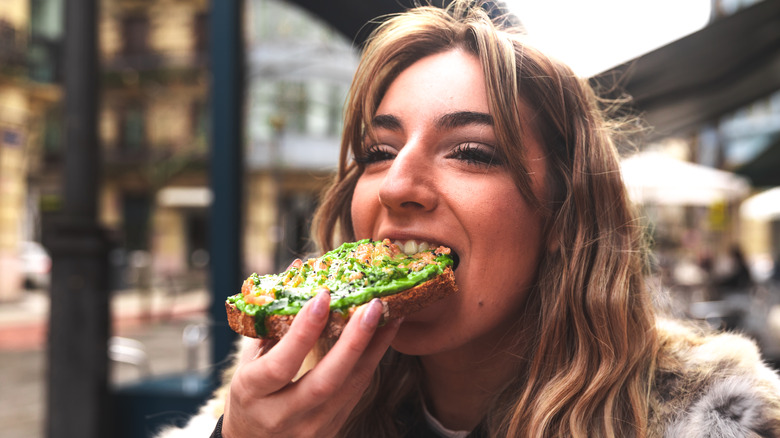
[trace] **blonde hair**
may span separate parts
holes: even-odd
[[[643,284],[644,250],[643,233],[631,208],[619,171],[617,151],[599,100],[586,81],[577,77],[568,67],[528,45],[518,30],[502,28],[509,21],[491,18],[486,10],[470,1],[456,1],[446,8],[419,7],[387,19],[377,29],[367,43],[349,95],[338,172],[315,217],[313,233],[322,249],[332,248],[338,241],[355,239],[350,214],[351,196],[363,168],[350,157],[359,155],[370,122],[387,88],[399,73],[421,58],[455,48],[475,54],[484,69],[489,102],[496,134],[520,192],[545,212],[548,249],[542,256],[536,285],[529,295],[529,314],[539,316],[532,321],[523,321],[517,347],[527,359],[526,368],[497,397],[483,425],[491,436],[543,437],[578,436],[644,436],[648,417],[648,395],[657,344],[652,306]],[[376,374],[375,379],[343,430],[345,436],[396,436],[400,433],[393,417],[402,403],[418,395],[421,374],[415,358],[389,351]],[[547,154],[547,199],[538,199],[533,194],[522,151],[525,137],[536,134]]]

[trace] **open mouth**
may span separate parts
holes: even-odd
[[[458,254],[456,252],[452,251],[451,254],[450,254],[453,259],[453,265],[452,267],[453,271],[457,269],[459,265],[459,261],[460,261]]]
[[[412,240],[404,242],[400,241],[394,241],[393,243],[397,245],[405,254],[410,255],[417,253],[417,252],[426,251],[439,245],[432,244],[427,242],[419,242]],[[458,255],[455,251],[451,249],[450,255],[453,259],[453,270],[457,269],[460,260]]]

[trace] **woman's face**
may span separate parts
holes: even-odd
[[[402,72],[392,83],[380,104],[372,123],[376,138],[364,145],[365,170],[355,188],[351,210],[356,237],[382,240],[427,242],[450,247],[460,258],[455,274],[459,292],[405,319],[392,347],[406,354],[424,355],[453,350],[468,345],[490,345],[483,341],[497,339],[519,318],[528,291],[533,282],[542,246],[542,215],[524,199],[504,165],[505,160],[496,147],[497,141],[488,107],[484,75],[478,58],[461,50],[452,50],[421,59]],[[542,149],[535,138],[525,138],[526,158],[537,196],[544,195],[545,165]]]

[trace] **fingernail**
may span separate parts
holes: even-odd
[[[312,316],[316,318],[322,318],[329,313],[330,297],[329,293],[326,291],[322,291],[317,294],[313,300],[312,307],[310,311]]]
[[[382,310],[382,305],[379,299],[375,298],[369,303],[364,311],[361,319],[361,323],[363,328],[369,330],[374,330],[378,325]]]

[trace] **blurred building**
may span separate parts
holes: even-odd
[[[343,107],[349,85],[357,65],[357,52],[344,36],[300,8],[284,2],[268,0],[251,0],[246,3],[247,26],[247,146],[246,161],[248,165],[246,234],[247,238],[246,263],[251,270],[272,271],[285,267],[303,251],[309,250],[308,230],[319,192],[335,168],[339,150]]]
[[[112,233],[117,247],[111,259],[116,269],[115,288],[131,286],[148,267],[154,279],[169,278],[185,279],[201,273],[208,262],[209,180],[209,127],[208,0],[101,0],[99,29],[100,77],[99,138],[102,152],[101,221]],[[245,151],[246,163],[245,259],[247,271],[272,271],[307,250],[309,222],[325,180],[335,168],[346,91],[357,63],[352,43],[298,7],[276,0],[249,0],[245,3],[247,80]],[[7,129],[3,124],[2,188],[15,196],[0,199],[0,248],[13,247],[21,238],[38,240],[41,226],[19,233],[23,224],[37,224],[57,214],[61,201],[64,143],[61,135],[68,116],[61,111],[59,49],[63,33],[63,0],[18,0],[20,12],[8,15],[22,26],[15,34],[24,43],[28,23],[32,27],[26,84],[0,88],[0,103],[15,110],[0,112],[0,123],[8,113]],[[33,110],[31,88],[47,99]],[[12,115],[33,114],[26,120],[12,120]]]
[[[152,267],[158,272],[174,275],[203,267],[206,240],[208,196],[207,186],[208,130],[208,2],[204,0],[163,1],[101,0],[99,34],[102,76],[99,138],[102,146],[104,175],[101,191],[102,222],[114,232],[118,247],[113,262],[131,270]]]
[[[779,219],[780,208],[775,207],[774,220],[767,214],[759,220],[745,216],[742,206],[755,194],[780,184],[780,106],[777,70],[780,53],[777,49],[780,3],[776,0],[713,0],[711,22],[704,29],[644,55],[601,76],[606,77],[630,70],[625,88],[633,98],[633,103],[652,128],[648,135],[652,143],[644,147],[690,163],[688,176],[728,172],[744,182],[736,186],[749,185],[749,189],[736,195],[728,195],[728,185],[713,181],[711,187],[725,192],[718,198],[698,195],[684,203],[678,198],[703,181],[703,177],[692,183],[680,183],[672,195],[643,207],[652,233],[654,248],[671,267],[680,262],[716,268],[705,268],[706,276],[728,270],[731,249],[740,246],[753,266],[756,280],[765,279],[771,269],[772,257],[780,253]],[[678,176],[669,169],[661,169],[654,180],[660,186],[669,185]]]
[[[36,75],[45,73],[35,69],[36,65],[31,61],[39,42],[48,36],[41,32],[41,26],[48,16],[33,13],[34,5],[47,2],[24,0],[7,0],[0,9],[0,301],[18,299],[24,279],[20,255],[26,241],[39,239],[38,203],[39,193],[35,175],[40,171],[40,157],[46,145],[45,118],[60,99],[60,89],[45,81],[39,82]],[[57,38],[61,37],[62,27],[58,20],[50,29],[51,35]],[[57,72],[51,71],[52,76]]]
[[[721,167],[743,174],[750,180],[753,187],[753,196],[745,200],[740,207],[741,226],[740,231],[740,242],[752,263],[756,279],[764,280],[772,274],[773,265],[780,257],[780,203],[776,197],[764,197],[762,193],[776,191],[780,181],[780,173],[777,157],[780,152],[780,90],[721,118],[717,123],[705,128],[699,137],[698,145],[702,160],[718,160]]]
[[[758,195],[780,185],[780,91],[775,91],[724,115],[703,127],[698,133],[694,147],[694,157],[699,163],[735,172],[748,178],[753,188],[753,195]],[[752,273],[756,280],[763,281],[772,274],[773,264],[780,260],[780,205],[775,198],[754,196],[744,201],[739,210],[740,227],[737,241],[744,250],[751,262]],[[713,0],[713,20],[720,20],[761,2],[774,0]],[[745,209],[749,203],[752,208]]]

